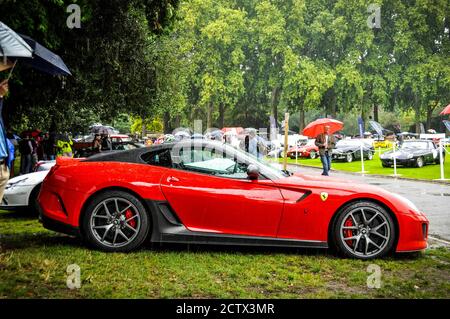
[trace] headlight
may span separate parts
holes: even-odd
[[[417,211],[415,212],[420,212],[416,205],[413,202],[406,198],[398,194],[394,193],[391,194],[393,195],[401,201],[406,205],[412,210]]]
[[[10,181],[9,181],[6,186],[5,189],[7,189],[15,187],[22,185],[30,178],[27,177],[25,177],[18,180]]]

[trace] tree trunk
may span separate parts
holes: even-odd
[[[336,100],[336,96],[333,90],[332,95],[333,93],[332,98],[331,109],[330,111],[331,117],[335,119],[337,115],[337,109]]]
[[[378,122],[379,120],[379,108],[378,104],[374,104],[373,109],[374,121]]]
[[[171,117],[169,112],[165,112],[163,118],[163,129],[165,134],[169,134],[171,130],[170,123],[170,121]]]
[[[272,115],[274,119],[276,128],[275,129],[275,133],[270,132],[271,136],[277,136],[278,132],[278,101],[279,89],[276,87],[274,87],[272,91],[271,97],[271,101]]]
[[[145,137],[147,133],[146,130],[146,126],[144,118],[142,121],[142,133],[141,131],[142,136],[140,137],[144,138]]]
[[[272,91],[271,98],[271,100],[272,114],[274,118],[276,123],[278,123],[278,99],[279,91],[278,87],[274,87]]]
[[[223,128],[224,126],[224,119],[225,113],[224,115],[225,110],[224,105],[225,104],[221,103],[219,105],[219,111],[218,124],[219,128]]]
[[[299,134],[302,134],[302,132],[305,127],[305,113],[304,106],[302,105],[300,105],[299,120]]]
[[[211,102],[209,102],[207,106],[207,118],[206,129],[210,128],[212,124],[212,119],[213,107],[213,103]]]
[[[420,107],[417,105],[416,104],[414,108],[415,112],[415,119],[416,133],[421,133],[420,130]]]

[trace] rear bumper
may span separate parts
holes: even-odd
[[[73,236],[81,237],[81,233],[79,228],[55,220],[47,217],[41,213],[40,212],[39,218],[44,228],[57,232]]]

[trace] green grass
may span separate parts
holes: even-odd
[[[412,255],[399,255],[375,261],[363,261],[338,258],[324,250],[275,249],[171,245],[146,247],[139,251],[127,254],[111,254],[91,250],[82,245],[77,239],[47,231],[33,218],[14,213],[0,211],[0,298],[450,298],[450,251],[444,248],[430,249],[423,253]],[[71,290],[66,287],[66,267],[74,263],[80,265],[82,285],[80,289]],[[380,289],[367,289],[367,266],[372,263],[379,265],[382,271],[382,285]]]
[[[397,174],[401,177],[429,180],[438,179],[440,178],[440,165],[430,164],[432,165],[427,165],[421,168],[409,167],[405,167],[397,166]],[[379,152],[377,149],[372,161],[365,160],[364,163],[366,174],[393,175],[394,171],[393,167],[389,168],[383,168],[379,156]],[[332,162],[332,169],[340,171],[357,172],[361,172],[361,161],[357,160],[350,163],[338,161]],[[297,164],[301,165],[317,167],[322,167],[320,158],[312,159],[306,158],[298,158]],[[448,157],[444,164],[444,172],[446,178],[450,178],[450,161]],[[297,160],[288,158],[288,164],[295,164]],[[283,159],[278,159],[282,164]],[[450,152],[450,148],[446,149]],[[382,153],[386,151],[382,149]],[[269,161],[273,161],[273,159],[269,159]]]

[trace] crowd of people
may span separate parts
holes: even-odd
[[[73,155],[72,147],[73,143],[72,139],[67,135],[45,132],[45,133],[34,131],[27,131],[22,133],[22,137],[20,138],[10,132],[8,133],[8,137],[15,148],[15,151],[18,151],[20,155],[20,174],[26,174],[32,171],[37,162],[44,160],[54,160],[58,156],[65,156],[72,157]],[[10,167],[13,171],[14,164]],[[12,171],[11,176],[15,173]]]

